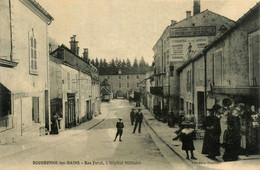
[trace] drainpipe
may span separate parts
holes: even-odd
[[[23,136],[23,129],[22,116],[22,97],[20,93],[20,103],[21,107],[20,105],[21,109],[21,136]]]
[[[204,116],[207,116],[207,59],[206,54],[203,50],[202,54],[204,58]]]
[[[9,10],[10,24],[10,45],[11,49],[10,54],[10,59],[12,62],[13,58],[13,47],[12,32],[12,24],[11,9],[11,0],[9,0]]]

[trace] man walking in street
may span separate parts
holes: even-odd
[[[114,142],[116,141],[118,134],[119,136],[119,140],[121,143],[122,139],[121,140],[122,135],[124,126],[122,119],[123,118],[119,118],[118,122],[116,124],[117,132],[115,137]]]
[[[139,108],[138,107],[138,111],[135,115],[135,126],[133,132],[134,133],[135,133],[137,126],[139,123],[139,127],[138,132],[141,133],[141,126],[143,119],[143,115],[141,111],[143,109]]]
[[[132,124],[133,126],[135,114],[135,110],[134,107],[130,113],[131,126]]]

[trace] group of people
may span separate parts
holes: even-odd
[[[132,133],[134,134],[136,130],[136,129],[138,125],[138,132],[141,133],[141,126],[143,119],[143,113],[140,111],[143,109],[139,108],[138,107],[138,111],[136,113],[135,111],[134,107],[130,113],[131,126],[132,125],[134,125],[134,128]],[[121,116],[116,124],[117,131],[116,134],[114,141],[116,141],[117,137],[119,136],[119,141],[122,141],[122,137],[124,125]]]
[[[222,100],[222,108],[219,104],[215,104],[212,108],[208,110],[209,115],[205,119],[203,123],[203,129],[205,129],[205,134],[203,143],[202,154],[208,154],[208,157],[214,160],[216,156],[220,156],[220,147],[222,146],[225,150],[224,154],[222,157],[224,161],[234,161],[238,159],[238,154],[244,154],[248,156],[250,154],[259,154],[259,113],[256,112],[254,104],[250,107],[251,106],[247,106],[243,103],[237,103],[235,106],[234,103],[231,99],[227,98]]]

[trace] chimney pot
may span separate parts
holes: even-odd
[[[200,12],[200,0],[194,0],[193,13],[193,15],[199,14]]]
[[[191,11],[186,11],[186,18],[192,17],[191,16]]]
[[[171,25],[175,25],[177,22],[175,20],[171,20]]]
[[[78,55],[79,49],[78,45],[78,41],[76,41],[76,35],[72,35],[74,36],[70,37],[71,41],[70,42],[70,50],[77,55]]]

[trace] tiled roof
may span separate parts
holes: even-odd
[[[40,5],[36,0],[30,0],[28,1],[32,3],[30,4],[34,4],[32,5],[34,6],[45,15],[48,19],[52,21],[53,20],[55,19]]]
[[[106,81],[108,80],[103,80],[105,81],[101,82],[100,86],[112,86]]]
[[[110,95],[112,93],[105,87],[103,87],[100,92],[102,96],[103,95]]]
[[[151,71],[154,69],[151,67],[143,66],[145,67],[124,67],[118,68],[114,67],[100,68],[99,69],[99,74],[102,75],[122,75],[139,74],[144,74],[149,71]],[[119,70],[121,70],[121,74],[119,74]]]

